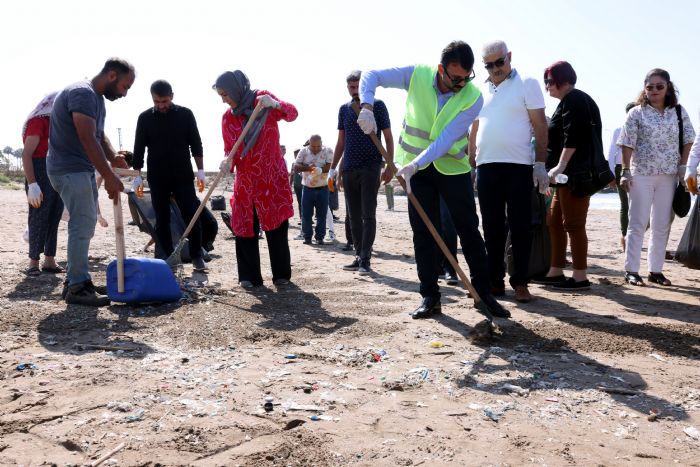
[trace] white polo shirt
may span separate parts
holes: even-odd
[[[512,69],[510,76],[497,87],[489,80],[481,86],[484,104],[478,117],[477,146],[476,160],[477,166],[490,163],[511,163],[533,165],[531,140],[533,135],[532,125],[529,117],[528,110],[541,109],[545,108],[544,97],[538,81],[533,78],[521,77],[516,70]]]

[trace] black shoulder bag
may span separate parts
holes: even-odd
[[[691,204],[691,200],[690,193],[685,188],[683,184],[679,183],[675,190],[672,205],[673,210],[676,215],[681,218],[685,217],[690,210]],[[683,146],[683,127],[681,106],[677,105],[675,108],[677,113],[679,132],[679,152],[682,158]]]
[[[607,186],[611,181],[615,180],[615,176],[611,170],[605,157],[601,139],[596,131],[597,126],[592,114],[588,100],[586,102],[590,123],[590,132],[591,146],[590,144],[587,164],[587,168],[580,172],[569,174],[569,184],[572,195],[578,197],[586,197],[591,196]]]

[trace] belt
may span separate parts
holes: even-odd
[[[327,186],[313,187],[304,186],[303,188],[305,189],[314,190],[318,190],[327,189]]]

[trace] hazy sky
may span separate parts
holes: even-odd
[[[117,128],[122,128],[123,149],[132,149],[137,114],[151,106],[149,86],[156,79],[167,79],[173,85],[176,103],[193,109],[204,144],[206,170],[216,170],[224,152],[219,121],[226,107],[210,86],[222,71],[240,69],[248,74],[253,88],[264,89],[297,106],[300,115],[294,123],[280,122],[281,142],[288,147],[288,156],[313,133],[319,133],[330,148],[336,144],[338,107],[349,99],[344,78],[351,69],[371,69],[420,63],[437,64],[443,47],[454,38],[466,41],[475,50],[477,81],[488,77],[479,60],[483,43],[495,39],[504,39],[512,52],[513,63],[520,73],[541,79],[544,68],[559,59],[569,60],[578,74],[577,87],[593,96],[601,109],[606,145],[613,129],[622,123],[626,103],[635,99],[642,87],[644,75],[653,67],[665,68],[680,91],[680,100],[697,126],[700,103],[696,46],[700,37],[697,27],[700,3],[692,1],[540,1],[448,1],[434,2],[407,0],[338,2],[332,1],[296,1],[220,2],[204,0],[189,2],[151,0],[107,2],[68,0],[0,3],[0,15],[3,19],[0,61],[3,67],[0,95],[0,146],[21,147],[21,123],[44,94],[85,78],[93,78],[109,56],[123,56],[135,65],[138,77],[127,97],[107,104],[106,132],[116,147],[118,142]],[[387,103],[396,140],[404,112],[405,91],[380,89],[377,96]],[[546,97],[547,115],[551,115],[559,101]]]

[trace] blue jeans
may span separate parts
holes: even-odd
[[[63,175],[49,175],[50,183],[59,194],[70,216],[68,224],[67,258],[66,278],[69,287],[91,280],[89,271],[88,254],[91,239],[94,235],[97,218],[96,208],[98,195],[94,172],[77,172]]]
[[[317,219],[315,229],[315,239],[320,240],[325,237],[327,211],[328,213],[329,193],[327,186],[315,188],[311,188],[304,186],[302,193],[302,230],[305,240],[310,240],[312,236],[312,220],[314,209],[316,209],[316,215]]]

